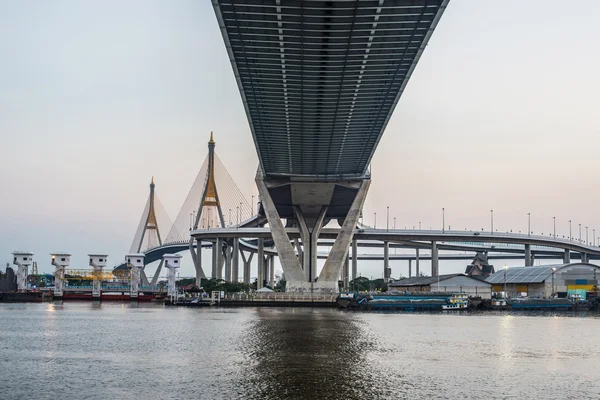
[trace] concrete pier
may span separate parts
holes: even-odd
[[[358,257],[358,252],[357,247],[358,249],[357,240],[353,238],[352,245],[352,280],[356,279],[358,275],[357,266],[358,262],[357,255]]]
[[[563,263],[565,263],[566,264],[571,262],[571,257],[569,248],[564,250]]]
[[[386,282],[390,277],[389,258],[389,241],[384,241],[384,263],[383,277]]]
[[[239,282],[239,257],[240,253],[239,244],[239,239],[235,238],[237,239],[233,239],[232,258],[232,281],[236,283]]]
[[[438,276],[439,274],[439,257],[438,253],[437,242],[432,240],[431,245],[432,243],[431,254],[431,276]]]
[[[218,277],[217,270],[217,252],[218,254],[216,241],[212,241],[212,264],[211,277],[214,279]]]
[[[257,284],[257,289],[261,289],[263,287],[264,283],[264,266],[265,262],[264,253],[264,239],[259,237],[258,241],[258,245],[257,258],[258,263]]]
[[[527,244],[525,244],[525,266],[533,266],[533,261],[531,249],[531,245]]]
[[[419,250],[417,247],[415,250],[416,255],[415,262],[416,272],[415,276],[420,276],[419,259]]]

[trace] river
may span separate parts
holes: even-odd
[[[171,308],[152,304],[85,303],[70,302],[35,304],[0,304],[0,399],[277,399],[525,399],[540,398],[563,399],[598,399],[600,395],[600,316],[596,314],[505,314],[492,312],[467,314],[375,313],[344,312],[333,309],[267,308],[211,309]]]

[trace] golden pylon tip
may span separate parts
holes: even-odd
[[[210,140],[209,139],[209,144],[213,144],[215,143],[213,137],[213,131],[211,131]]]

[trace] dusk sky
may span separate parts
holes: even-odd
[[[74,254],[73,267],[86,267],[88,252],[107,252],[112,265],[120,263],[129,248],[148,194],[148,184],[154,175],[158,196],[174,220],[205,157],[210,131],[214,131],[220,158],[248,200],[256,193],[254,178],[258,162],[244,109],[210,1],[0,1],[0,189],[0,261],[8,262],[16,249],[34,252],[41,272],[51,272],[49,252],[65,250]],[[364,211],[364,222],[372,226],[375,211],[378,227],[385,227],[386,205],[399,226],[441,229],[443,206],[446,210],[446,224],[455,229],[489,229],[491,208],[497,230],[527,230],[527,212],[532,213],[532,231],[547,234],[552,232],[552,216],[556,216],[558,235],[568,235],[568,220],[572,219],[574,236],[578,237],[578,224],[600,232],[600,216],[597,211],[600,194],[600,132],[598,106],[600,56],[600,2],[588,0],[567,7],[564,1],[534,0],[475,1],[453,0],[444,14],[397,107],[372,161],[372,183]],[[193,268],[189,262],[181,274],[192,275]]]

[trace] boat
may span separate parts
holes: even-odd
[[[513,309],[524,310],[557,309],[573,309],[573,302],[568,299],[562,298],[543,299],[522,297],[522,298],[507,299],[506,302],[509,307]]]
[[[355,310],[400,310],[407,311],[430,310],[442,310],[442,306],[450,304],[448,299],[454,294],[444,292],[440,293],[432,292],[392,292],[390,293],[344,293],[339,295],[336,301],[340,308]]]
[[[456,293],[448,299],[448,304],[441,305],[443,310],[464,310],[468,309],[470,305],[469,298],[468,294],[464,293]]]

